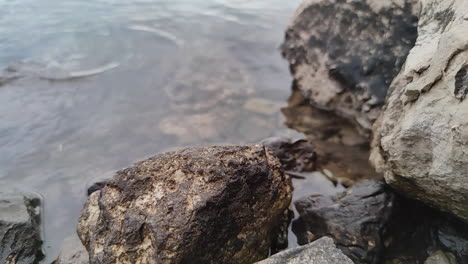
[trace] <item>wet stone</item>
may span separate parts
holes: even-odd
[[[295,171],[302,172],[306,171],[308,172],[316,170],[316,163],[317,157],[314,146],[310,142],[306,140],[298,140],[294,142],[287,138],[281,137],[273,137],[263,140],[262,144],[271,149],[276,157],[278,157],[282,165],[282,168],[286,171]]]
[[[27,264],[38,263],[44,256],[41,249],[42,244],[40,223],[41,211],[41,200],[37,195],[29,193],[4,193],[0,192],[0,263],[13,264]]]
[[[298,238],[298,243],[303,245],[324,236],[330,236],[335,239],[338,248],[340,249],[357,264],[379,263],[379,258],[384,246],[382,237],[381,236],[393,210],[393,204],[394,198],[393,194],[386,192],[384,184],[379,181],[369,180],[358,183],[345,191],[332,196],[312,195],[298,200],[294,203],[300,217],[293,221],[292,229]]]
[[[187,149],[161,154],[145,160],[119,172],[99,190],[94,191],[89,197],[81,213],[78,228],[79,237],[88,250],[91,263],[248,263],[259,261],[267,257],[271,247],[277,245],[274,236],[283,220],[291,201],[291,187],[289,177],[283,173],[280,162],[269,149],[261,145],[250,146],[225,146]]]
[[[285,33],[285,40],[281,48],[283,56],[289,61],[294,80],[293,87],[309,99],[313,106],[344,118],[353,124],[363,136],[369,137],[372,128],[372,124],[376,119],[384,102],[390,83],[400,70],[410,49],[414,46],[417,35],[417,5],[413,0],[393,1],[369,0],[365,1],[328,1],[306,1],[298,8]]]

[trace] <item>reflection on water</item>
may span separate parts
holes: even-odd
[[[36,191],[44,195],[44,212],[46,263],[57,255],[62,239],[74,232],[79,211],[85,199],[85,187],[97,179],[112,175],[114,171],[155,153],[183,146],[228,143],[254,142],[267,137],[291,133],[282,127],[282,119],[279,109],[289,94],[290,78],[286,63],[280,58],[278,50],[287,21],[300,1],[260,0],[256,1],[200,0],[103,0],[81,1],[74,0],[16,1],[0,0],[0,69],[0,106],[0,190]]]

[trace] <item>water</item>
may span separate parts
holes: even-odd
[[[0,0],[0,69],[4,69],[0,75],[0,191],[32,191],[40,193],[44,199],[44,247],[47,257],[46,264],[56,257],[63,239],[74,233],[78,215],[84,201],[86,187],[96,180],[111,176],[115,171],[156,153],[184,146],[255,142],[266,137],[292,133],[283,127],[283,119],[278,108],[285,105],[291,80],[286,62],[281,59],[278,49],[283,37],[283,31],[299,0],[236,0],[92,0],[88,1],[68,0]]]

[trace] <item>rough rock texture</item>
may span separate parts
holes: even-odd
[[[14,193],[0,193],[0,263],[13,264],[26,264],[37,263],[44,257],[41,248],[42,244],[40,228],[40,199],[36,194]]]
[[[257,263],[259,264],[303,264],[307,263],[316,264],[353,264],[353,262],[336,247],[332,239],[328,237],[324,237],[304,246],[294,248],[281,252],[272,256],[265,260]]]
[[[468,222],[468,151],[468,120],[465,116],[468,110],[468,102],[465,97],[468,86],[467,66],[468,62],[468,22],[462,18],[466,13],[466,0],[449,1],[423,0],[418,30],[419,34],[416,45],[411,51],[401,72],[391,85],[391,93],[382,115],[375,124],[374,133],[373,150],[371,160],[378,170],[384,172],[386,181],[405,195],[416,198],[440,209],[450,212]]]
[[[89,257],[88,253],[83,245],[79,239],[77,235],[72,235],[66,239],[63,243],[62,250],[61,248],[60,254],[57,259],[52,264],[89,264]]]
[[[387,90],[392,80],[398,73],[409,51],[413,47],[417,34],[416,30],[418,5],[412,0],[384,1],[378,0],[347,1],[342,0],[308,0],[303,3],[294,16],[286,32],[285,41],[282,47],[283,56],[290,62],[292,72],[294,77],[293,88],[299,90],[318,108],[330,111],[349,120],[366,136],[370,135],[372,124],[376,119],[387,94]]]
[[[359,183],[347,190],[332,197],[317,195],[312,195],[301,199],[295,202],[296,209],[301,217],[293,222],[292,230],[298,238],[298,243],[302,245],[310,242],[324,236],[330,236],[334,238],[339,248],[356,263],[379,263],[379,258],[383,248],[383,240],[381,236],[393,210],[394,195],[385,191],[385,187],[383,183],[371,180],[367,180]]]
[[[259,145],[252,146],[234,146],[188,149],[158,155],[119,172],[102,189],[92,193],[82,211],[78,227],[78,235],[89,252],[91,263],[249,263],[261,260],[268,255],[272,237],[272,232],[291,202],[291,192],[290,179],[282,173],[280,162],[269,150]]]

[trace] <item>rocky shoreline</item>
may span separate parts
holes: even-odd
[[[88,199],[81,212],[76,235],[67,239],[55,264],[140,263],[249,263],[272,264],[278,263],[433,264],[468,264],[468,155],[465,150],[468,140],[468,124],[464,119],[463,110],[468,111],[468,27],[466,3],[462,0],[447,1],[425,0],[378,1],[306,0],[298,9],[286,31],[282,54],[289,61],[294,79],[289,106],[283,109],[287,125],[305,134],[306,139],[295,141],[283,138],[271,138],[254,145],[190,148],[159,154],[118,172],[110,179],[96,183],[88,188]],[[43,256],[41,248],[41,199],[34,194],[0,194],[0,263],[39,263]],[[300,188],[309,177],[321,177],[311,172],[320,172],[324,179],[337,188],[335,192],[311,191]],[[300,246],[288,248],[288,226],[293,231]]]

